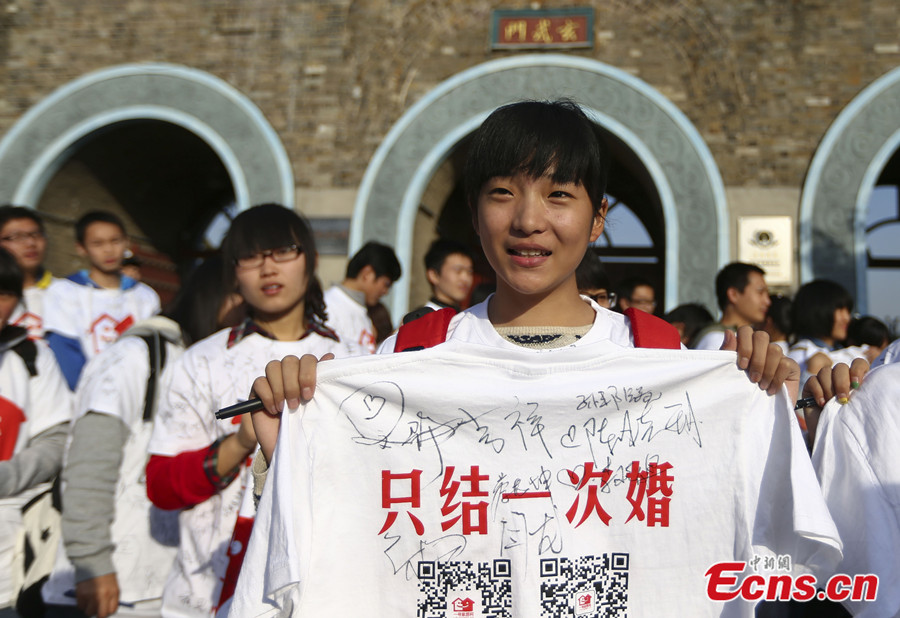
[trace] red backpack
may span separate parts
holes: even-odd
[[[395,352],[411,351],[429,348],[445,341],[449,324],[456,312],[450,308],[443,308],[426,314],[401,326],[398,331],[395,347]],[[624,311],[630,321],[635,348],[681,349],[680,335],[674,326],[662,319],[634,308],[629,308]]]

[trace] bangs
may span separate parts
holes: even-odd
[[[579,184],[585,187],[595,208],[599,207],[606,189],[606,153],[600,140],[599,131],[578,106],[570,101],[551,102],[522,102],[498,109],[487,118],[473,138],[466,165],[466,192],[470,205],[474,206],[482,186],[492,178],[522,174],[535,179],[548,175],[554,182]]]
[[[232,289],[236,282],[234,265],[239,258],[261,252],[291,245],[301,248],[306,257],[306,273],[310,279],[314,276],[317,252],[311,228],[304,218],[296,212],[278,204],[262,204],[241,212],[232,222],[231,226],[222,244],[222,258],[229,267],[224,270],[224,281],[227,288]]]
[[[307,224],[296,212],[276,204],[263,204],[242,212],[234,219],[222,246],[222,255],[227,264],[233,264],[238,258],[260,252],[290,245],[297,245],[308,255],[315,255],[316,251],[312,235]]]

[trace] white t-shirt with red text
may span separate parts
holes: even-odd
[[[278,442],[230,616],[352,615],[484,617],[489,616],[659,616],[677,613],[692,616],[753,616],[753,604],[739,601],[723,604],[708,600],[706,571],[716,562],[777,563],[793,574],[827,572],[840,559],[840,542],[827,510],[785,392],[769,397],[736,368],[735,353],[630,349],[626,328],[603,315],[588,334],[570,347],[531,351],[502,340],[485,317],[460,317],[447,342],[426,350],[321,364],[315,397],[305,408],[283,414]]]

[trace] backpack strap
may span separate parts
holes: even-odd
[[[38,373],[36,365],[37,349],[36,345],[34,341],[27,338],[17,344],[12,348],[22,359],[28,371],[30,377],[36,377]]]
[[[676,328],[661,318],[629,306],[624,313],[630,320],[635,347],[640,348],[675,349],[681,349],[681,338]]]
[[[37,347],[34,341],[28,338],[28,332],[26,328],[19,326],[8,325],[2,329],[2,336],[0,336],[0,348],[7,350],[13,350],[20,356],[25,365],[30,377],[34,377],[38,375],[36,364],[37,354]]]
[[[451,307],[429,312],[422,316],[403,325],[398,329],[395,352],[419,350],[432,347],[446,340],[448,324],[456,313]],[[665,349],[681,349],[681,340],[677,329],[663,319],[634,308],[629,308],[624,312],[630,321],[635,347]]]
[[[415,319],[404,324],[398,329],[395,347],[395,352],[411,351],[429,348],[445,341],[449,323],[457,312],[451,308],[444,308],[439,310],[429,312]]]
[[[143,413],[143,420],[146,422],[152,420],[156,393],[159,378],[166,361],[166,349],[165,340],[157,330],[152,333],[137,336],[147,344],[150,371],[147,384]]]

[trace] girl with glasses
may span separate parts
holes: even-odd
[[[235,218],[221,248],[226,267],[226,286],[237,291],[245,301],[247,318],[236,327],[220,331],[188,348],[173,371],[171,384],[163,396],[149,448],[151,456],[147,468],[147,492],[154,505],[167,510],[179,509],[180,547],[163,596],[163,615],[208,616],[219,603],[222,585],[230,561],[239,563],[241,556],[228,554],[244,494],[250,476],[247,462],[258,446],[250,419],[216,421],[214,411],[246,399],[260,366],[289,354],[345,355],[336,335],[327,326],[322,291],[315,274],[316,249],[309,225],[296,213],[279,205],[267,204],[246,210]]]

